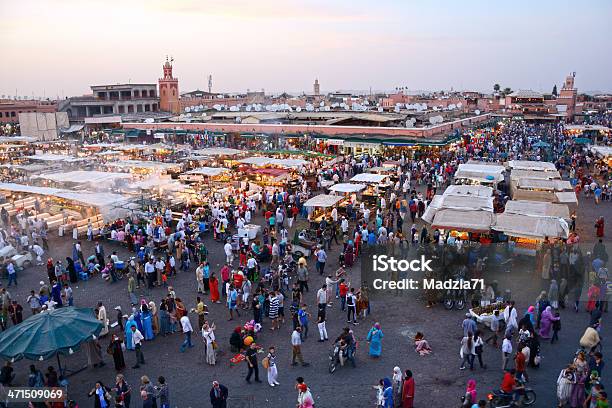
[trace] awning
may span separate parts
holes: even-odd
[[[370,173],[359,173],[351,178],[350,181],[354,182],[373,183],[380,183],[385,180],[388,176],[389,175],[385,175]]]
[[[444,209],[437,212],[432,223],[432,228],[435,228],[449,230],[455,230],[465,232],[489,232],[493,223],[493,213],[485,211],[469,211],[449,209]]]
[[[304,206],[309,207],[316,207],[325,208],[333,206],[344,198],[340,196],[322,194],[311,198],[304,203]]]
[[[492,228],[509,236],[517,237],[545,239],[545,237],[560,238],[568,238],[569,234],[569,228],[567,223],[564,219],[556,217],[537,216],[529,215],[504,213],[496,215],[496,221]]]
[[[60,129],[60,133],[71,133],[75,132],[80,131],[84,128],[84,125],[71,125],[67,128],[62,128]]]
[[[191,175],[200,175],[208,177],[218,176],[219,175],[230,171],[230,170],[226,168],[210,167],[202,167],[186,172],[186,174]]]
[[[570,215],[568,206],[564,204],[557,204],[545,202],[522,200],[511,200],[506,203],[504,214],[515,214],[537,216],[545,216],[569,219]]]

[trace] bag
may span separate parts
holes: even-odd
[[[270,358],[266,357],[262,359],[262,366],[266,369],[268,369],[270,365],[269,364],[269,359]]]
[[[104,397],[109,403],[114,400],[113,399],[112,395],[107,391],[105,391]]]
[[[211,344],[213,349],[214,350],[218,349],[218,344],[217,342],[213,340]]]
[[[539,366],[541,362],[541,356],[538,354],[537,354],[534,359],[534,362],[535,366]]]
[[[475,348],[476,355],[477,354],[481,354],[483,351],[483,346],[481,345],[477,345]]]

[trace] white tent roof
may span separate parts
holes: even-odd
[[[473,196],[482,197],[491,197],[493,194],[493,188],[488,186],[476,185],[451,185],[442,193],[445,195]]]
[[[388,176],[388,175],[377,174],[371,173],[359,173],[351,178],[350,181],[354,182],[373,183],[380,183],[385,180]]]
[[[254,165],[259,166],[264,166],[270,164],[272,164],[274,160],[275,159],[267,157],[253,156],[255,157],[250,157],[239,160],[237,161],[241,163]]]
[[[340,196],[321,194],[311,198],[304,203],[304,206],[311,207],[318,207],[325,208],[333,206],[344,198]]]
[[[493,223],[494,214],[486,211],[468,211],[453,209],[442,209],[436,213],[432,223],[432,227],[441,229],[465,231],[470,232],[489,232]]]
[[[508,166],[513,170],[515,169],[524,170],[547,171],[555,171],[557,170],[554,164],[549,162],[536,161],[516,160],[512,160],[508,162]]]
[[[467,211],[478,212],[486,212],[493,213],[493,197],[491,196],[486,197],[458,195],[446,195],[446,193],[442,195],[435,195],[429,205],[428,205],[422,218],[426,223],[432,223],[435,221],[437,213],[448,209],[469,212]]]
[[[569,192],[556,192],[555,194],[556,200],[558,203],[562,203],[564,204],[577,206],[578,205],[578,201],[575,192],[571,192],[567,191]]]
[[[131,174],[123,173],[106,172],[96,171],[80,171],[76,171],[53,173],[42,174],[32,177],[35,178],[40,178],[57,182],[64,182],[80,184],[85,183],[98,183],[111,182],[120,179],[126,179],[131,178]]]
[[[15,192],[35,194],[44,195],[53,195],[63,190],[60,189],[44,187],[25,185],[13,183],[0,183],[0,190]]]
[[[99,207],[113,205],[126,200],[129,198],[118,194],[108,193],[100,193],[84,191],[73,191],[69,190],[43,187],[34,186],[11,183],[0,183],[0,190],[2,190],[57,197],[75,201],[90,206]]]
[[[309,163],[307,160],[299,159],[273,159],[273,160],[272,164],[278,166],[290,168],[303,166],[308,164]]]
[[[33,137],[25,136],[4,136],[0,137],[0,143],[24,143],[22,142],[28,143],[37,141],[37,138]]]
[[[176,163],[167,163],[152,161],[126,160],[121,161],[109,163],[105,164],[110,167],[123,168],[136,168],[157,170],[161,171],[163,170],[180,169],[181,165]]]
[[[526,189],[543,190],[554,191],[552,190],[561,191],[572,190],[571,182],[564,180],[549,180],[543,179],[525,178],[521,178],[517,180],[517,187],[521,189]]]
[[[243,153],[243,151],[235,149],[230,148],[218,147],[212,147],[208,148],[200,149],[192,151],[195,154],[205,156],[232,156],[237,155]]]
[[[511,200],[506,203],[504,214],[516,214],[538,216],[546,216],[569,219],[570,215],[568,206],[564,204],[556,204],[545,202],[522,200]]]
[[[468,163],[463,163],[459,165],[454,177],[457,179],[468,179],[483,182],[499,182],[503,180],[503,173],[506,169],[500,165],[499,165]]]
[[[186,172],[186,174],[200,175],[210,177],[219,175],[230,171],[230,170],[226,168],[214,167],[202,167]]]
[[[364,184],[343,183],[339,183],[334,185],[329,188],[330,191],[345,193],[349,193],[358,192],[368,187]]]
[[[497,215],[493,229],[502,232],[507,235],[517,237],[538,238],[543,239],[546,237],[567,238],[569,234],[569,228],[567,223],[564,219],[556,217],[541,216],[518,214],[503,213]]]
[[[83,158],[79,158],[72,156],[67,155],[51,154],[38,154],[31,156],[26,156],[26,158],[33,160],[43,161],[72,162],[76,162],[86,160]]]

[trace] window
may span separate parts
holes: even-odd
[[[162,91],[162,94],[165,98],[166,94],[166,90],[164,88]]]
[[[174,88],[172,91],[172,96],[175,96],[176,92],[176,91]]]

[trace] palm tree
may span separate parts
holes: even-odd
[[[502,91],[503,96],[505,96],[511,94],[512,92],[511,88],[507,87]]]
[[[500,86],[497,82],[496,85],[495,83],[493,89],[495,92],[499,92],[500,88]]]

